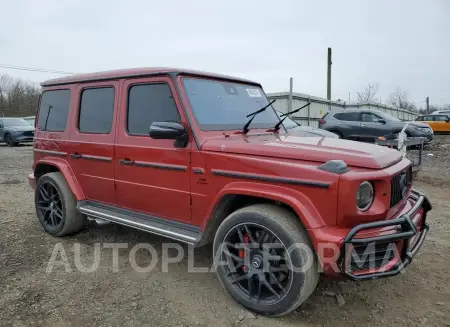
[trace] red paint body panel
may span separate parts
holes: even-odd
[[[326,262],[329,253],[321,253],[320,245],[328,242],[340,247],[344,238],[352,227],[364,223],[396,218],[412,208],[414,202],[405,199],[390,209],[391,177],[408,168],[411,162],[402,158],[398,151],[373,145],[339,139],[289,136],[284,131],[270,132],[260,129],[252,129],[246,136],[238,131],[203,131],[198,127],[181,81],[184,75],[259,85],[254,82],[222,75],[166,68],[124,70],[80,75],[51,80],[43,83],[43,90],[71,89],[71,100],[69,117],[65,132],[55,133],[36,130],[35,137],[34,169],[38,164],[50,165],[58,168],[64,176],[77,200],[89,199],[163,218],[190,224],[204,231],[215,207],[225,195],[244,195],[262,198],[282,203],[293,209],[306,229],[321,261]],[[170,86],[182,123],[186,127],[188,135],[187,147],[175,148],[172,140],[158,140],[145,136],[129,135],[126,130],[129,86],[142,83],[165,83]],[[115,113],[110,134],[92,134],[80,133],[77,128],[80,93],[85,87],[113,86],[115,90]],[[356,207],[356,191],[361,181],[370,180],[375,188],[375,201],[367,212],[359,212]],[[330,173],[317,168],[332,159],[344,160],[350,170],[343,174]],[[111,159],[107,160],[84,160],[74,159],[69,155],[77,153]],[[382,235],[393,232],[389,227],[370,231],[370,235]],[[324,272],[331,273],[330,266],[337,263],[335,258],[330,264],[324,263]],[[122,159],[128,159],[140,165],[120,165]],[[419,211],[415,219],[416,225],[424,213]],[[29,175],[30,186],[35,184],[34,177]],[[219,172],[227,172],[235,175],[227,175]],[[47,152],[56,151],[56,155]]]
[[[114,107],[115,111],[118,111],[120,93],[119,82],[115,81],[107,81],[107,82],[79,84],[72,96],[76,98],[71,103],[71,116],[68,122],[70,130],[70,153],[73,154],[81,153],[85,156],[95,156],[111,160],[107,161],[86,159],[76,159],[69,157],[70,165],[74,171],[87,199],[93,200],[109,204],[116,204],[116,197],[114,185],[114,167],[111,163],[114,157],[114,144],[117,121],[117,115],[113,115],[113,120],[111,130],[109,134],[102,134],[86,133],[78,131],[78,120],[81,95],[84,89],[103,87],[113,87],[115,92]]]
[[[247,135],[236,134],[226,138],[224,137],[209,139],[202,145],[202,150],[235,153],[247,155],[255,155],[265,157],[272,157],[322,163],[329,160],[344,160],[349,166],[366,168],[371,169],[382,169],[393,164],[401,159],[400,153],[395,150],[364,143],[339,139],[318,137],[302,137],[279,135],[276,133],[267,133],[260,135],[252,135],[252,132]]]
[[[146,136],[129,135],[125,130],[127,115],[127,96],[122,96],[118,124],[122,128],[118,129],[116,139],[114,164],[117,202],[119,206],[160,217],[188,223],[191,217],[190,198],[190,176],[191,172],[189,160],[192,144],[192,139],[186,148],[175,148],[172,140],[156,140]],[[128,93],[128,88],[135,84],[148,83],[167,83],[171,88],[175,102],[179,109],[180,105],[172,80],[167,77],[155,77],[151,78],[130,79],[123,82],[122,88],[124,95]],[[146,167],[119,165],[122,158],[149,164],[161,164],[174,165],[185,168],[185,170],[171,170]],[[188,125],[182,111],[179,110],[182,123]]]

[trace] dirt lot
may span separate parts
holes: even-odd
[[[245,312],[224,293],[213,273],[188,273],[187,260],[169,266],[169,272],[163,274],[160,262],[151,272],[139,273],[133,270],[128,259],[130,250],[137,243],[149,243],[155,246],[160,254],[161,246],[165,239],[118,226],[109,225],[99,228],[91,226],[75,236],[61,239],[54,238],[43,232],[35,217],[32,192],[26,182],[32,159],[32,149],[29,145],[11,149],[0,144],[0,326],[253,326],[435,326],[450,326],[450,196],[445,187],[450,181],[450,136],[440,138],[426,153],[423,172],[417,178],[416,187],[428,193],[434,206],[429,218],[431,229],[428,240],[406,273],[394,278],[358,283],[323,280],[313,297],[294,313],[282,318],[256,317]],[[74,244],[81,244],[81,261],[86,267],[93,263],[94,244],[114,243],[128,243],[128,248],[119,251],[118,272],[113,271],[111,249],[101,249],[100,268],[92,273],[75,270]],[[51,273],[46,273],[47,266],[56,243],[61,243],[69,260],[71,272],[66,272],[64,266],[56,266]],[[212,263],[210,246],[196,250],[196,266],[207,267]],[[142,267],[151,259],[148,251],[139,251],[136,257]],[[338,305],[335,295],[341,295],[346,303]]]

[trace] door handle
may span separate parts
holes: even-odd
[[[70,154],[70,157],[74,159],[80,159],[82,158],[82,154],[76,153],[72,153],[74,154]]]
[[[366,125],[365,124],[361,124],[361,127],[366,127]]]
[[[135,162],[127,158],[123,159],[121,159],[119,163],[121,164],[119,165],[133,165],[134,163]]]

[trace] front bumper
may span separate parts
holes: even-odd
[[[29,135],[25,133],[20,133],[16,134],[15,133],[11,134],[12,141],[16,143],[24,143],[33,142],[34,138],[34,135]]]
[[[362,280],[393,276],[402,272],[410,263],[422,245],[424,241],[429,228],[426,222],[427,211],[431,210],[431,205],[426,195],[413,189],[410,197],[415,203],[409,211],[395,219],[367,223],[356,226],[350,230],[344,239],[340,267],[341,271],[345,276],[354,280]],[[377,235],[366,237],[360,235],[383,227],[397,227],[393,233]],[[361,260],[361,252],[363,252],[363,260]]]

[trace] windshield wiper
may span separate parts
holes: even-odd
[[[281,125],[283,122],[288,116],[289,115],[297,112],[306,107],[310,105],[310,102],[307,103],[307,104],[303,106],[288,113],[286,113],[279,116],[281,117],[285,117],[279,121],[274,127],[273,129],[276,131],[278,131],[279,130]]]
[[[248,133],[249,129],[250,128],[248,128],[252,121],[256,116],[258,114],[264,111],[277,100],[275,99],[268,104],[262,108],[254,112],[247,115],[246,116],[247,118],[250,117],[252,118],[244,125],[243,129],[243,133],[246,134]]]

